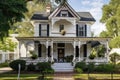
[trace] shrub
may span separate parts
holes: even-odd
[[[21,66],[21,70],[25,70],[26,66],[26,61],[24,60],[15,60],[11,62],[10,63],[9,65],[13,70],[18,71],[19,67],[18,69],[19,63]]]
[[[89,63],[87,66],[88,71],[90,72],[94,72],[95,68],[95,64],[93,63]]]
[[[37,65],[37,70],[41,72],[42,73],[43,72],[47,73],[51,73],[55,71],[53,70],[50,63],[48,62],[39,62],[41,63],[37,63],[36,67]]]
[[[96,56],[96,52],[94,48],[93,48],[89,56],[89,59],[94,59]]]
[[[97,66],[95,70],[98,72],[112,72],[113,70],[113,65],[111,64],[101,64]]]
[[[37,54],[33,53],[35,54],[32,54],[31,58],[33,59],[37,59],[38,58]]]
[[[9,66],[8,62],[4,62],[6,63],[0,63],[0,68],[4,67],[8,67]]]
[[[65,58],[66,62],[72,62],[73,59],[73,55],[69,55],[71,56],[66,56]]]
[[[86,71],[86,63],[84,62],[78,62],[77,64],[76,62],[75,68],[79,68],[83,70],[84,71]]]
[[[80,68],[75,68],[75,70],[74,71],[78,73],[83,73],[83,70]]]
[[[27,71],[35,71],[35,66],[32,62],[31,64],[27,65]]]

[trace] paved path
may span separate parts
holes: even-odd
[[[10,67],[3,67],[5,68],[0,68],[0,73],[8,72],[12,70]]]
[[[59,73],[55,73],[54,76],[54,80],[74,80],[74,76],[73,78],[74,73],[72,72],[57,72]]]

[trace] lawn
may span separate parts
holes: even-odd
[[[34,80],[39,79],[37,78],[42,75],[38,74],[21,74],[20,76],[20,80]],[[0,80],[17,80],[17,74],[0,74]],[[52,75],[47,75],[45,78],[45,80],[52,80]],[[41,80],[40,78],[39,80]]]
[[[111,74],[89,74],[89,77],[93,79],[90,80],[111,80]],[[75,80],[85,80],[83,79],[87,80],[88,78],[88,74],[75,74],[74,78],[75,76]],[[118,80],[120,80],[120,74],[113,74],[113,79]]]

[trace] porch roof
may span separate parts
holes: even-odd
[[[50,41],[108,41],[112,38],[110,37],[106,37],[108,38],[102,37],[17,37],[15,38],[20,41],[23,40],[27,40],[25,41],[29,40],[38,41],[36,40],[41,41],[39,40],[45,41],[49,40]]]

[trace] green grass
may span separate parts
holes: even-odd
[[[94,79],[100,80],[111,79],[111,74],[89,74],[89,77],[96,78]],[[75,74],[74,78],[75,76],[75,79],[88,79],[88,74]],[[119,80],[120,78],[120,74],[113,74],[113,79],[118,79]]]
[[[7,67],[9,66],[8,62],[4,62],[6,63],[0,63],[0,68]]]
[[[42,75],[39,74],[21,74],[20,76],[20,80],[35,80],[40,76]],[[15,74],[0,74],[0,80],[17,80],[17,76],[19,75]],[[52,80],[52,75],[48,75],[44,77],[47,78],[44,80]]]

